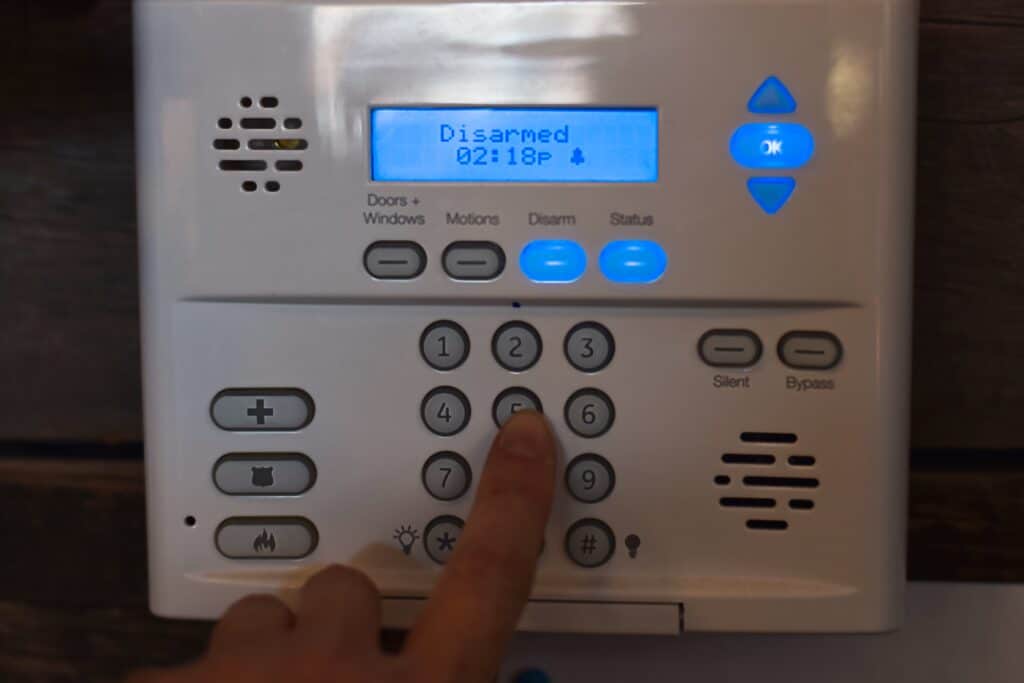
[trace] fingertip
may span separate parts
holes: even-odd
[[[544,415],[536,411],[529,410],[514,413],[500,430],[495,442],[496,449],[505,455],[521,458],[554,461],[556,450],[555,439],[549,424]]]

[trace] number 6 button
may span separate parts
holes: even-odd
[[[469,421],[470,413],[470,406],[467,398],[462,392],[453,387],[446,386],[436,388],[427,394],[421,405],[421,414],[423,422],[430,431],[441,436],[451,436],[461,431]]]
[[[572,431],[581,437],[590,438],[599,436],[608,431],[614,422],[615,412],[611,399],[603,392],[597,389],[589,388],[579,390],[569,397],[565,407],[565,419]]]

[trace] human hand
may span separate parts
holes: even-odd
[[[335,565],[315,574],[301,590],[295,613],[273,595],[249,596],[230,607],[214,629],[207,652],[197,662],[176,669],[141,671],[129,679],[133,683],[492,683],[504,652],[527,600],[552,503],[555,480],[556,444],[545,419],[539,413],[515,414],[494,439],[471,511],[455,551],[399,654],[386,654],[380,649],[381,611],[379,591],[369,578],[355,569]]]

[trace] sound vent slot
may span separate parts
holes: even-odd
[[[293,151],[304,150],[308,148],[308,143],[305,139],[295,138],[269,139],[260,138],[249,140],[248,147],[253,150],[288,151]]]
[[[789,501],[789,507],[793,509],[800,510],[809,510],[813,509],[815,505],[814,501],[806,499],[793,499]]]
[[[788,465],[796,467],[812,467],[816,464],[816,460],[814,456],[802,455],[793,455],[788,458]]]
[[[755,530],[775,530],[780,531],[788,529],[788,522],[781,520],[773,520],[751,519],[746,522],[746,526],[750,529]]]
[[[247,172],[258,171],[265,171],[268,165],[267,162],[258,160],[223,160],[219,162],[219,168],[224,171],[243,171]]]
[[[281,160],[274,163],[276,171],[289,172],[297,172],[302,170],[303,166],[302,162],[297,160]]]
[[[240,149],[240,141],[236,139],[215,139],[213,143],[214,148],[220,150],[236,150]]]
[[[731,484],[731,477],[724,475],[719,475],[714,478],[714,482],[716,485],[725,486]]]
[[[285,119],[283,123],[285,129],[292,130],[296,130],[301,128],[303,124],[301,118],[290,117]]]
[[[775,499],[767,498],[728,497],[720,498],[720,503],[723,507],[744,508],[773,508],[777,505]]]
[[[762,432],[743,432],[740,436],[741,441],[751,443],[762,443],[785,444],[795,443],[798,440],[796,434],[790,433]]]
[[[266,117],[248,117],[240,119],[240,126],[244,129],[270,130],[276,128],[276,121],[274,118]]]
[[[722,455],[722,461],[727,464],[756,465],[773,465],[776,461],[775,456],[768,454],[735,454],[731,453]]]
[[[797,488],[817,488],[819,485],[819,480],[815,478],[787,477],[777,476],[744,476],[743,481],[744,485],[755,487],[774,487]]]
[[[269,96],[263,96],[259,101],[260,107],[265,108],[275,108],[278,106],[279,102],[277,97]]]

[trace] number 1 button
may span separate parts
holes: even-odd
[[[426,363],[436,370],[447,371],[457,368],[465,361],[469,353],[469,339],[464,329],[456,323],[451,321],[439,321],[428,326],[421,336],[420,343],[421,353]]]
[[[468,400],[464,394],[456,388],[447,386],[437,388],[428,393],[423,400],[421,406],[421,417],[426,427],[435,434],[442,436],[451,436],[461,431],[469,421],[470,413],[470,406]]]

